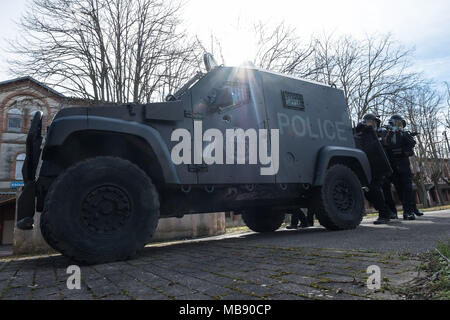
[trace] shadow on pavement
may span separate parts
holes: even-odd
[[[327,248],[349,250],[359,250],[382,251],[388,249],[405,249],[405,251],[424,251],[430,247],[434,247],[439,240],[450,236],[450,214],[435,216],[421,217],[414,221],[395,220],[388,225],[378,226],[373,225],[373,220],[366,220],[357,228],[353,230],[335,231],[329,231],[317,224],[313,228],[293,230],[280,229],[276,232],[261,234],[250,232],[239,234],[229,234],[204,238],[173,241],[165,243],[150,244],[132,260],[168,254],[181,250],[194,252],[197,248],[214,250],[214,247],[225,247],[229,245],[242,248],[247,245],[257,246],[296,247]],[[12,257],[12,260],[26,260],[24,267],[28,264],[33,267],[40,266],[44,268],[50,264],[56,267],[65,267],[72,264],[78,264],[58,254],[53,256]]]

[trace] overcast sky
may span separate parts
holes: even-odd
[[[250,34],[245,27],[250,22],[260,20],[276,23],[282,20],[296,27],[299,34],[307,39],[313,33],[333,32],[338,34],[348,33],[361,38],[366,34],[391,32],[405,47],[415,47],[414,60],[417,70],[423,71],[427,77],[434,78],[437,82],[450,81],[450,0],[379,0],[375,1],[353,0],[273,0],[269,1],[265,0],[252,1],[248,0],[187,0],[184,10],[184,17],[189,31],[193,34],[198,34],[201,39],[208,39],[211,33],[220,38],[227,65],[236,65],[252,57],[252,52]],[[20,37],[14,22],[19,19],[26,5],[27,0],[0,0],[0,81],[12,78],[7,72],[6,55],[4,51],[6,46],[5,39]]]

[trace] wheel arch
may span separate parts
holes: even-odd
[[[43,166],[44,172],[40,174],[46,176],[45,170],[50,167],[49,171],[65,169],[75,163],[92,157],[103,156],[113,156],[123,158],[137,165],[152,178],[155,184],[159,185],[169,183],[180,183],[176,170],[171,160],[169,152],[158,131],[149,126],[117,119],[92,116],[71,116],[55,120],[48,134],[46,143],[43,153],[43,161],[52,162],[53,166]],[[53,177],[55,172],[49,172]]]
[[[364,152],[358,149],[341,147],[324,147],[319,153],[316,165],[316,174],[313,185],[315,187],[323,185],[326,170],[336,164],[342,164],[347,166],[355,172],[361,182],[361,185],[366,186],[369,184],[372,178],[370,165],[366,155]]]

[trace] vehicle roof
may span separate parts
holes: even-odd
[[[228,67],[228,66],[225,68],[235,68],[244,69],[255,70],[264,73],[272,74],[274,75],[283,77],[302,81],[330,88],[331,86],[321,82],[316,81],[309,79],[298,77],[291,75],[284,74],[279,72],[271,71],[264,69],[250,66],[246,66]]]

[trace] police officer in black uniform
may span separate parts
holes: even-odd
[[[392,214],[387,205],[384,198],[381,185],[386,176],[392,174],[392,169],[377,135],[377,131],[381,123],[380,119],[375,114],[368,114],[363,117],[363,121],[359,123],[355,130],[355,140],[356,146],[364,151],[368,157],[369,162],[371,166],[372,176],[372,180],[369,186],[369,190],[365,192],[366,197],[372,204],[379,213],[379,218],[373,224],[385,224],[389,222]]]
[[[413,196],[412,200],[411,205],[416,216],[420,216],[419,217],[424,215],[424,213],[420,211],[417,207],[417,205],[413,194]]]
[[[393,200],[391,188],[393,183],[392,179],[392,176],[386,178],[382,185],[382,188],[384,196],[386,203],[393,214],[392,213],[391,219],[398,219],[398,214],[394,199]],[[424,215],[423,211],[422,213],[417,207],[416,202],[413,197],[412,199],[411,206],[415,215],[420,217]],[[399,190],[396,189],[400,200],[402,203],[402,193],[401,189]],[[399,185],[396,187],[401,188]]]
[[[412,181],[412,173],[411,171],[409,157],[415,155],[413,150],[416,143],[412,135],[403,129],[406,127],[406,121],[399,115],[393,115],[389,121],[388,132],[386,136],[383,140],[383,144],[391,164],[393,170],[392,181],[399,195],[403,208],[403,216],[404,220],[415,220],[415,211],[417,211],[419,216],[421,214],[416,208],[413,194]]]
[[[382,184],[382,189],[386,204],[392,213],[391,215],[391,219],[398,219],[398,214],[395,202],[392,195],[392,176],[387,176],[384,180]]]
[[[291,223],[285,228],[290,230],[299,228],[298,224],[300,220],[300,228],[306,228],[314,226],[314,216],[308,211],[307,215],[306,216],[302,209],[298,209],[298,210],[292,213],[291,219]]]

